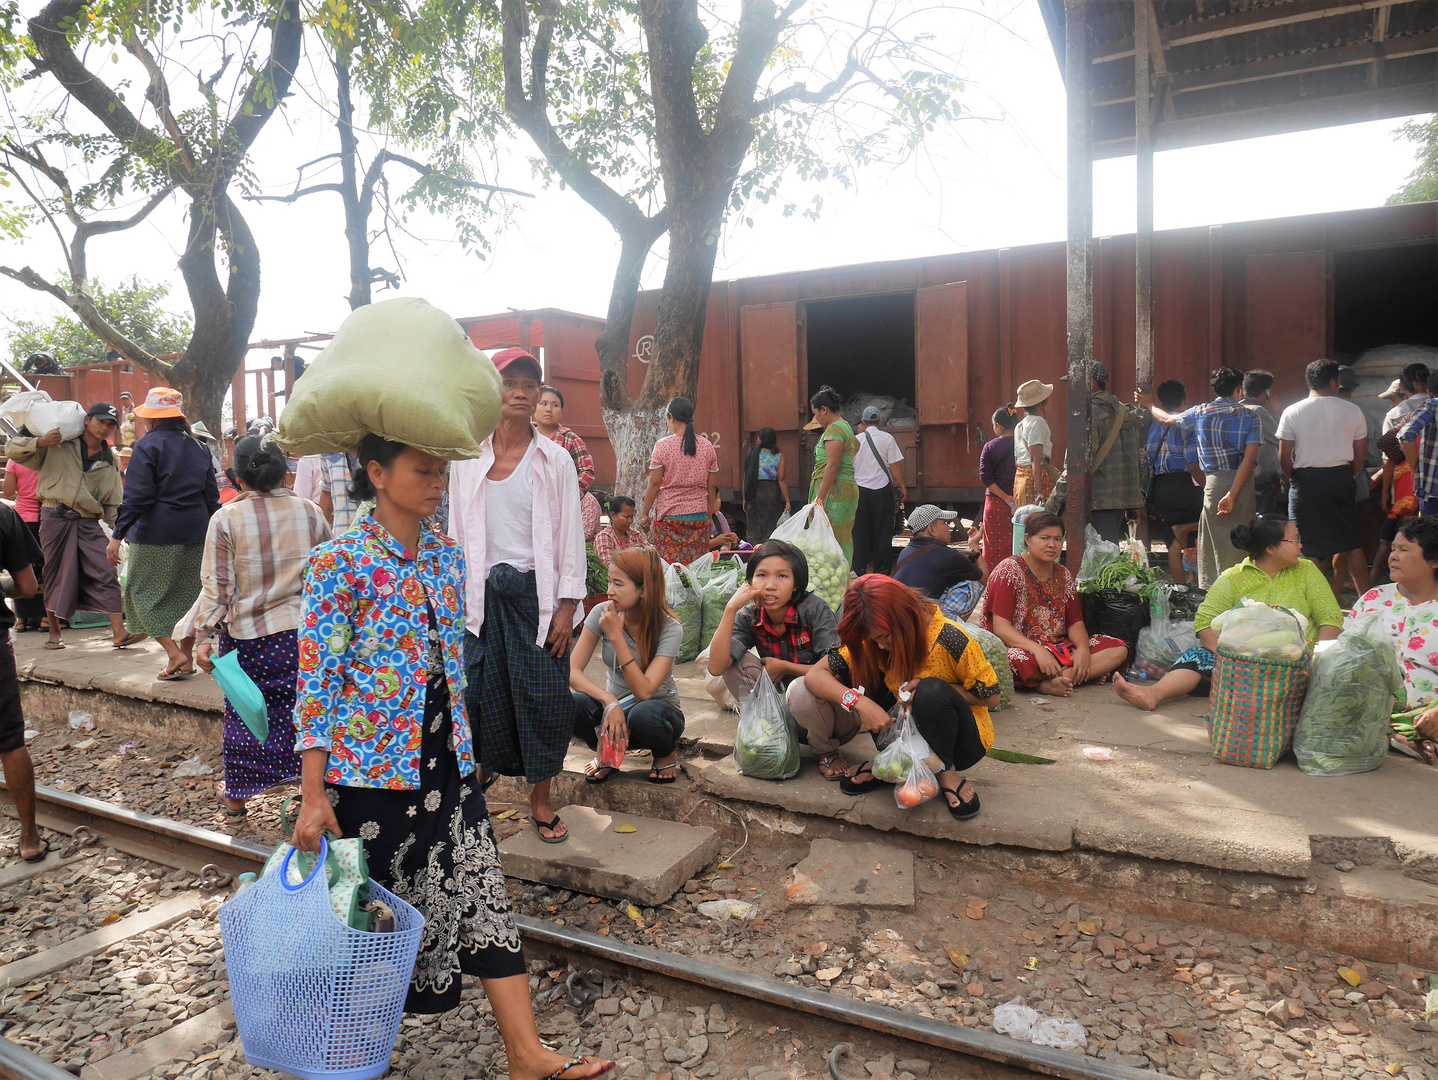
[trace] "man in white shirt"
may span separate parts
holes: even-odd
[[[853,464],[856,482],[859,488],[859,501],[853,529],[853,571],[861,575],[868,572],[892,574],[896,556],[893,544],[896,505],[902,507],[907,495],[902,473],[903,454],[893,436],[878,427],[882,416],[874,405],[863,410],[857,434],[858,449]]]
[[[1427,366],[1419,361],[1405,365],[1396,383],[1407,396],[1386,413],[1382,426],[1382,433],[1386,434],[1397,427],[1428,400],[1428,382],[1429,370]]]
[[[1360,595],[1367,590],[1368,576],[1366,558],[1362,550],[1358,509],[1358,474],[1364,472],[1367,450],[1367,422],[1360,406],[1338,397],[1339,365],[1333,360],[1318,360],[1309,364],[1304,373],[1311,394],[1283,411],[1278,426],[1281,474],[1289,481],[1289,518],[1297,525],[1305,556],[1322,566],[1336,555],[1347,555],[1348,567]],[[1342,584],[1334,581],[1335,592]]]

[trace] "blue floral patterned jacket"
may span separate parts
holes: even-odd
[[[326,781],[341,786],[417,790],[428,665],[428,601],[436,612],[452,711],[453,744],[462,776],[474,770],[473,739],[465,708],[461,643],[464,627],[465,561],[456,541],[425,528],[414,558],[367,512],[344,534],[313,549],[305,584],[299,633],[299,670],[296,709],[297,751],[326,747],[331,754]]]

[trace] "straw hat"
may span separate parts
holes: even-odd
[[[1020,407],[1029,408],[1044,402],[1052,395],[1054,388],[1053,384],[1044,383],[1038,380],[1028,380],[1020,385],[1016,391],[1015,404]]]
[[[183,418],[183,398],[179,391],[169,387],[158,386],[150,389],[143,404],[136,407],[134,411],[140,417],[149,419],[172,418]]]
[[[1403,388],[1399,379],[1394,379],[1386,390],[1376,396],[1381,399],[1401,400],[1407,396]]]
[[[218,441],[214,435],[210,432],[203,421],[197,421],[192,426],[191,431],[194,436],[208,442],[214,443]]]

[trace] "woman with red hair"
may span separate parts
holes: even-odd
[[[869,574],[855,580],[845,593],[839,630],[840,645],[807,672],[803,689],[815,698],[850,712],[864,729],[875,734],[889,725],[901,690],[911,693],[910,707],[915,724],[943,766],[937,779],[950,814],[960,821],[974,816],[981,808],[976,790],[960,773],[983,759],[994,738],[986,702],[1000,693],[996,677],[979,644],[915,590],[883,575]],[[841,790],[855,796],[882,786],[865,762],[840,781]]]

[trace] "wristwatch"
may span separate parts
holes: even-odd
[[[856,708],[857,703],[864,694],[864,688],[862,686],[855,688],[846,690],[841,699],[841,705],[847,711],[851,712]]]

